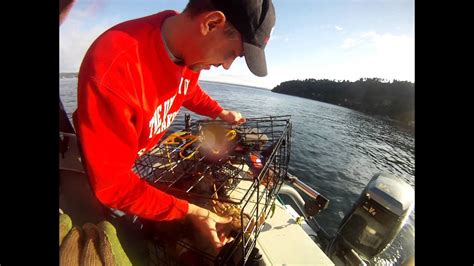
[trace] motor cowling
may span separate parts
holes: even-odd
[[[393,175],[383,174],[377,174],[370,181],[354,205],[351,211],[344,217],[338,230],[338,233],[329,246],[327,253],[333,261],[341,261],[345,264],[354,265],[360,265],[361,262],[370,260],[382,252],[388,247],[398,234],[406,221],[414,205],[414,189],[402,179]]]

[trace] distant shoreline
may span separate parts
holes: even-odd
[[[318,80],[313,79],[284,81],[271,91],[278,93],[300,97],[345,107],[350,109],[399,121],[408,125],[414,125],[414,83],[406,81],[399,81],[395,80],[387,83],[378,78],[362,78],[357,81],[339,81],[323,79]]]
[[[263,90],[267,91],[271,91],[271,89],[268,89],[260,87],[252,86],[241,84],[225,82],[215,81],[205,80],[201,80],[198,82],[210,83],[214,83],[226,85],[230,85],[244,87],[255,89]]]
[[[199,80],[199,82],[210,83],[214,83],[218,84],[229,85],[245,87],[255,89],[263,90],[267,91],[271,91],[271,89],[269,89],[261,87],[252,86],[241,84],[225,82],[216,81],[206,80]],[[69,72],[60,72],[59,75],[60,79],[65,78],[77,78],[78,74],[79,73]]]
[[[78,74],[79,73],[71,72],[61,72],[59,73],[59,77],[60,79],[67,78],[77,78]]]

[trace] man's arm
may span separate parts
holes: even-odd
[[[224,218],[208,210],[174,197],[158,190],[139,178],[131,169],[136,156],[138,138],[134,121],[140,119],[132,105],[109,89],[102,87],[92,80],[80,82],[79,99],[80,104],[74,118],[83,151],[86,166],[93,190],[98,199],[106,206],[118,209],[147,219],[159,221],[164,220],[180,219],[186,216],[190,219],[202,235],[211,242],[216,250],[231,240],[224,235],[224,226],[232,221],[231,217]]]
[[[244,117],[238,112],[225,110],[220,106],[218,102],[211,97],[201,88],[199,84],[196,84],[196,87],[188,94],[186,99],[183,103],[183,106],[194,112],[198,114],[207,116],[213,119],[219,118],[229,123],[234,124],[241,124],[246,121]]]
[[[145,181],[140,179],[131,169],[137,156],[138,146],[138,138],[137,125],[141,120],[139,108],[109,88],[88,77],[83,77],[79,79],[78,100],[78,108],[74,116],[74,121],[83,152],[85,164],[93,191],[101,203],[110,207],[151,220],[169,220],[182,218],[188,213],[188,203],[161,191],[150,185]]]
[[[211,97],[201,88],[199,84],[196,84],[195,88],[189,91],[184,102],[183,101],[183,106],[196,113],[202,115],[207,116],[215,120],[224,109],[220,106],[218,102]]]

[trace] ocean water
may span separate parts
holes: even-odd
[[[226,109],[240,111],[245,117],[257,117],[275,115],[290,115],[293,123],[291,157],[289,171],[329,199],[330,201],[328,208],[320,213],[316,219],[331,235],[335,235],[340,222],[353,205],[368,182],[376,174],[382,172],[399,176],[414,187],[415,183],[414,133],[412,129],[395,121],[385,120],[342,107],[302,98],[274,93],[268,90],[253,88],[244,86],[201,81],[201,86]],[[389,248],[372,262],[373,265],[399,265],[414,253],[415,215],[413,211],[400,233]],[[70,118],[77,105],[76,98],[77,78],[72,78],[60,79],[60,95],[66,110]],[[193,114],[183,107],[170,129],[174,131],[184,128],[184,113],[191,113],[191,119],[203,119],[204,117]]]

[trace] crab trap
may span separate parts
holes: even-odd
[[[150,230],[152,237],[153,256],[157,264],[242,265],[246,263],[255,247],[258,236],[264,225],[266,219],[271,217],[275,199],[287,174],[290,156],[291,128],[290,116],[276,116],[253,118],[248,118],[246,123],[237,126],[216,120],[201,120],[190,123],[187,115],[185,130],[171,133],[157,146],[138,160],[135,165],[135,171],[144,179],[162,191],[209,210],[223,217],[232,217],[232,221],[227,227],[227,235],[235,239],[217,251],[213,249],[210,242],[202,238],[187,220],[163,222],[153,222]]]

